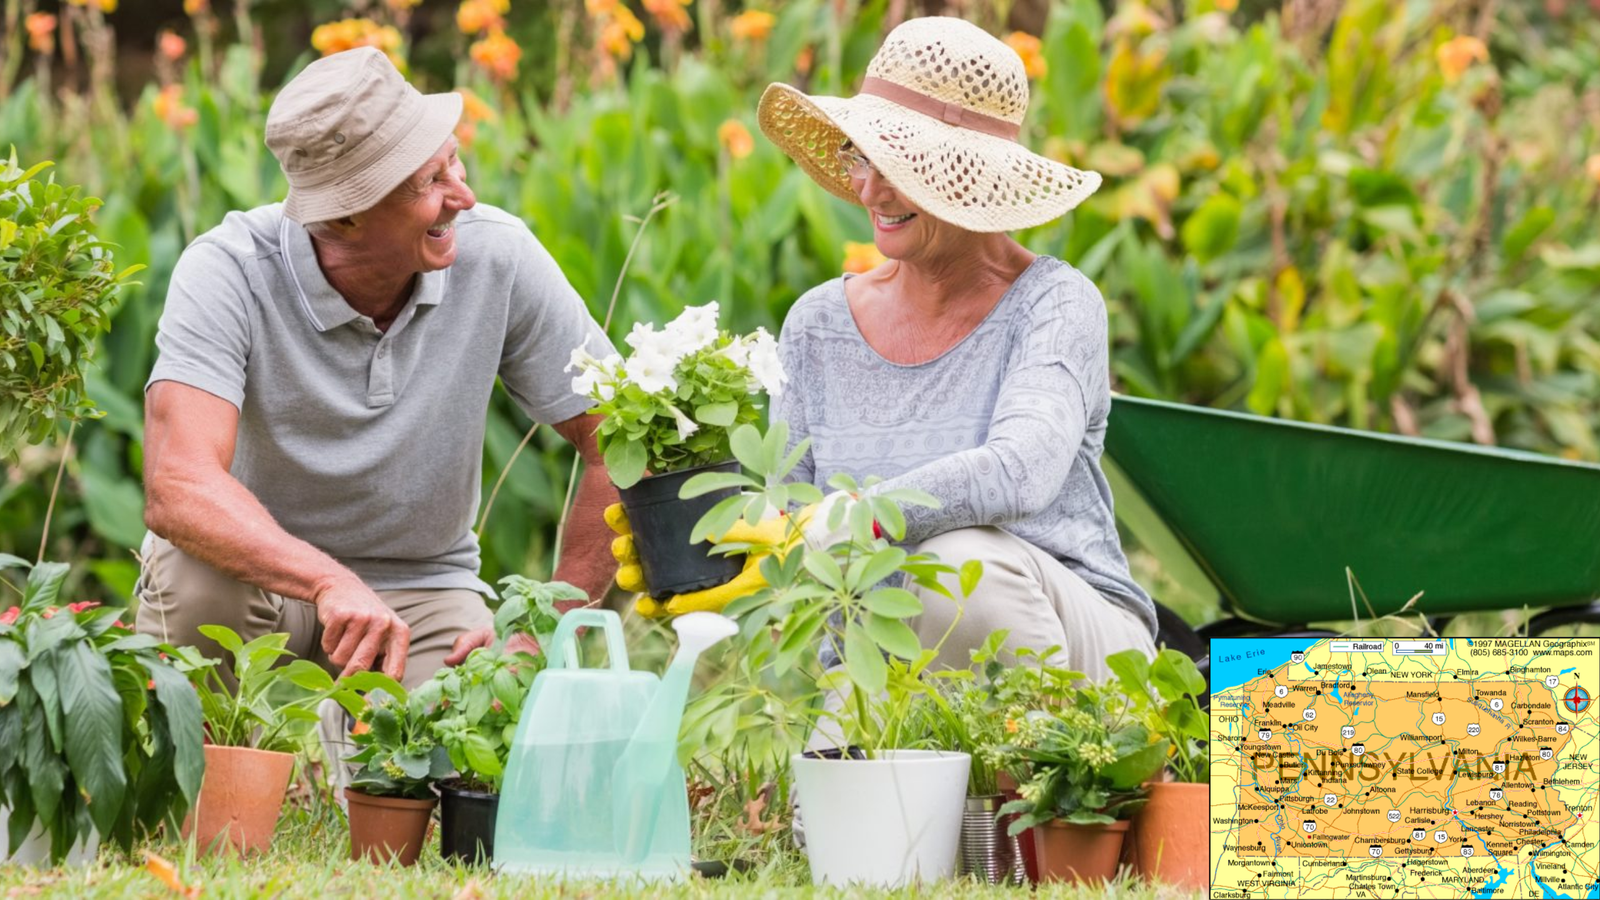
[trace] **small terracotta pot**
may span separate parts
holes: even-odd
[[[1027,882],[1031,885],[1036,885],[1039,881],[1039,873],[1036,843],[1034,836],[1035,828],[1022,830],[1017,837],[1024,872]],[[1018,782],[1009,773],[1002,771],[996,773],[997,786],[1007,802],[1020,799]],[[1008,829],[1012,821],[1018,818],[1018,813],[1001,817],[1003,829]]]
[[[345,788],[351,837],[351,860],[365,859],[379,863],[394,859],[404,867],[415,863],[423,846],[431,812],[438,799],[413,800],[408,798],[371,796],[351,788]]]
[[[1124,860],[1131,863],[1135,874],[1157,881],[1190,889],[1205,889],[1209,883],[1209,784],[1150,781],[1146,786],[1149,791],[1149,800],[1134,818],[1125,846]]]
[[[1033,829],[1037,850],[1040,882],[1092,883],[1110,880],[1116,876],[1119,858],[1129,822],[1119,821],[1104,825],[1081,825],[1055,820]]]
[[[195,809],[185,821],[182,832],[186,839],[193,833],[201,852],[215,852],[222,849],[240,855],[264,850],[269,846],[276,828],[296,757],[289,753],[208,744],[204,746],[206,767]]]

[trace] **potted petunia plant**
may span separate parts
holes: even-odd
[[[196,801],[205,767],[200,705],[184,676],[167,661],[172,649],[145,635],[135,634],[120,620],[124,610],[90,601],[63,603],[62,592],[70,569],[66,564],[43,562],[33,566],[18,557],[0,554],[0,569],[28,570],[18,604],[0,613],[0,819],[7,823],[8,839],[0,860],[29,864],[45,862],[81,865],[92,860],[102,839],[130,851],[135,841],[163,825],[175,828]],[[0,588],[17,588],[10,580],[0,579]]]
[[[575,372],[573,391],[596,400],[594,412],[604,417],[596,436],[610,476],[619,489],[650,595],[659,598],[723,584],[742,570],[738,558],[709,555],[710,543],[690,543],[690,529],[705,512],[736,490],[726,486],[688,499],[679,496],[686,480],[700,473],[738,474],[739,465],[729,444],[732,430],[759,421],[763,394],[778,395],[785,381],[774,338],[763,329],[738,337],[717,327],[718,303],[688,308],[659,332],[652,323],[637,323],[625,340],[633,352],[625,359],[616,353],[598,359],[582,347],[574,349],[568,369]]]

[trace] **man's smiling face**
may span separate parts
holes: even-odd
[[[466,183],[464,166],[457,155],[458,141],[453,135],[428,161],[372,208],[362,213],[361,241],[372,255],[393,261],[394,271],[420,273],[448,268],[456,259],[455,220],[459,213],[475,206],[475,196]]]

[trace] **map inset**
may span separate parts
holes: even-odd
[[[1600,639],[1217,639],[1212,641],[1212,898],[1600,898],[1600,826],[1595,822],[1600,783],[1595,754],[1600,747],[1600,708],[1590,699],[1600,687]]]

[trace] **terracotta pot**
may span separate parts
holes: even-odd
[[[1079,825],[1056,820],[1034,829],[1038,860],[1040,882],[1092,883],[1110,880],[1116,876],[1119,858],[1129,822],[1119,821],[1105,825]]]
[[[245,748],[209,745],[204,746],[206,767],[195,809],[185,821],[182,833],[186,839],[193,833],[202,852],[213,852],[224,849],[235,854],[244,854],[263,850],[269,846],[276,828],[295,761],[294,754]]]
[[[1036,885],[1039,880],[1038,862],[1034,834],[1035,829],[1029,828],[1022,831],[1017,837],[1025,878],[1030,885]],[[1007,802],[1020,799],[1017,781],[1008,772],[996,772],[997,786]],[[1011,822],[1018,818],[1017,814],[1002,816],[1002,827],[1007,830]]]
[[[365,859],[381,863],[393,858],[401,865],[409,866],[415,863],[423,846],[431,813],[438,799],[413,800],[408,798],[371,796],[351,788],[345,788],[351,837],[351,860]]]
[[[1151,782],[1146,785],[1149,791],[1149,800],[1134,818],[1125,844],[1124,859],[1131,864],[1136,874],[1154,880],[1190,889],[1205,889],[1209,883],[1209,785],[1196,783]]]

